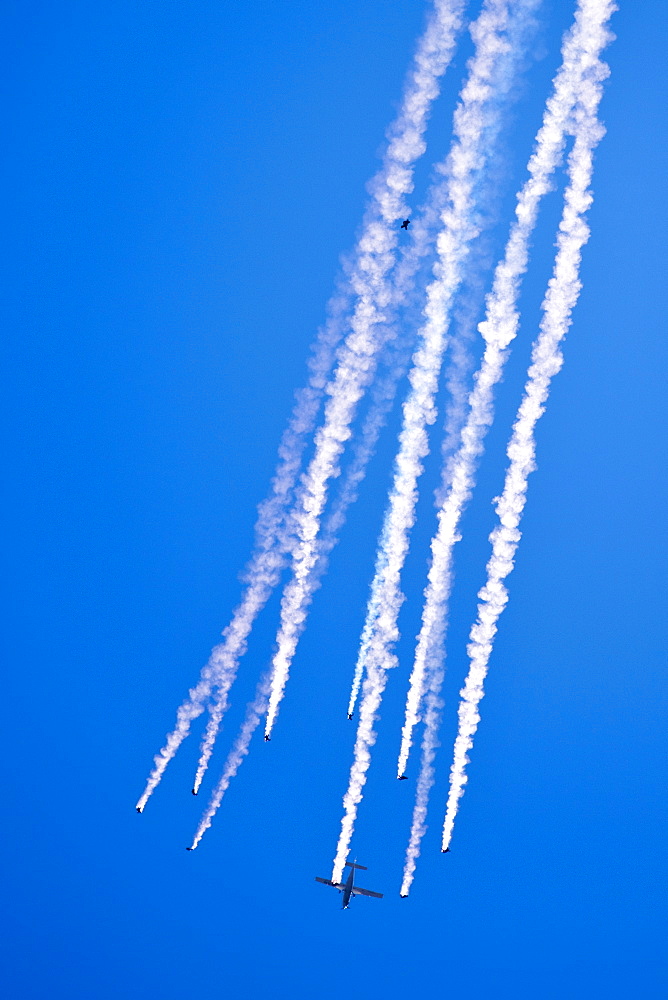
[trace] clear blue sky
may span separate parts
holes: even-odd
[[[2,19],[4,362],[4,622],[2,995],[10,1000],[405,998],[664,998],[668,995],[666,815],[668,712],[665,573],[666,557],[666,77],[668,7],[658,0],[621,0],[602,115],[609,131],[597,154],[591,240],[583,261],[584,288],[538,441],[539,470],[532,476],[522,544],[492,662],[482,722],[450,856],[437,851],[458,694],[466,669],[465,644],[483,574],[507,438],[549,269],[559,198],[548,203],[523,301],[524,321],[458,554],[443,739],[430,825],[412,895],[398,899],[414,782],[396,783],[393,768],[431,528],[436,462],[429,466],[406,581],[399,668],[391,677],[370,778],[354,841],[369,887],[387,893],[383,901],[359,900],[341,914],[336,894],[312,881],[330,873],[354,736],[344,714],[392,458],[396,413],[316,599],[272,743],[258,741],[197,853],[185,853],[204,802],[189,795],[199,734],[185,744],[141,818],[133,811],[152,759],[240,594],[238,575],[250,552],[256,504],[266,495],[280,437],[343,252],[350,249],[426,5],[408,0],[146,3],[7,2]],[[574,6],[569,0],[546,0],[527,85],[516,106],[501,181],[508,209]],[[270,656],[279,607],[274,599],[255,631],[206,788],[208,793],[259,673]],[[430,130],[430,160],[447,149],[453,103],[469,48],[466,44],[449,75]],[[507,211],[494,232],[499,247],[507,230]]]

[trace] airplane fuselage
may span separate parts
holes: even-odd
[[[351,867],[343,890],[342,909],[348,908],[348,907],[352,894],[355,869]]]

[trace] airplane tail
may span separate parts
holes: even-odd
[[[369,870],[364,866],[360,865],[355,862],[346,862],[345,866],[343,867],[350,867],[354,869],[367,870]]]

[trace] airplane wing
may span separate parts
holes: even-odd
[[[315,877],[315,880],[323,884],[331,886],[341,890],[345,888],[343,884],[335,883],[330,880],[318,877]]]
[[[383,898],[383,894],[378,893],[355,886],[354,885],[351,892],[355,895],[362,895],[377,898]]]

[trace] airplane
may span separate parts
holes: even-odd
[[[347,720],[352,720],[353,716],[352,712],[351,714],[350,712],[347,717],[349,719]]]
[[[441,853],[450,853],[450,848],[449,847],[447,848],[443,849],[442,848]]]
[[[196,789],[194,787],[192,790],[191,788],[191,793],[196,796],[198,794]]]
[[[363,895],[378,898],[383,898],[383,894],[378,893],[358,887],[353,884],[354,874],[355,869],[368,870],[365,866],[358,865],[355,860],[353,863],[347,862],[345,866],[350,868],[350,872],[345,883],[337,883],[315,876],[315,880],[323,884],[337,888],[341,892],[343,892],[342,907],[344,909],[348,908],[352,896],[357,895]]]
[[[408,225],[409,227],[411,219],[406,219],[402,221],[401,226],[400,228],[403,229],[408,230]]]
[[[264,740],[264,741],[269,742],[270,740],[270,736],[266,734],[265,733]]]
[[[139,806],[137,806],[136,809],[137,812],[141,814],[142,812],[142,808]]]
[[[407,780],[407,776],[404,774],[405,775],[400,775],[398,776],[398,780],[404,781],[402,780]]]
[[[192,851],[195,849],[191,846],[186,848],[187,851]]]

